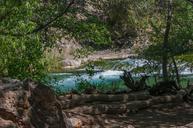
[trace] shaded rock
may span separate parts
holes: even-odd
[[[66,120],[66,124],[67,128],[69,127],[76,128],[81,128],[83,124],[81,120],[77,118],[69,118]]]
[[[21,90],[22,86],[21,87],[22,83],[22,82],[16,79],[5,78],[1,78],[0,81],[0,93],[3,91],[10,90],[8,91],[13,90],[18,90],[20,88]]]
[[[16,126],[19,128],[65,128],[65,124],[64,121],[66,118],[66,116],[64,117],[60,104],[57,100],[55,95],[53,91],[48,87],[39,83],[35,82],[31,80],[27,80],[23,82],[16,80],[11,81],[11,79],[6,79],[4,80],[0,80],[1,85],[0,86],[0,123],[0,127]]]
[[[95,118],[94,117],[90,115],[86,115],[81,113],[81,115],[79,112],[79,115],[75,114],[77,115],[73,115],[70,117],[76,118],[81,120],[83,126],[89,126],[94,125],[95,121]]]
[[[128,125],[127,128],[136,128],[132,125]]]
[[[37,128],[42,128],[46,127],[55,128],[64,128],[65,126],[63,114],[60,104],[57,100],[55,95],[53,91],[48,87],[44,85],[39,85],[33,90],[32,95],[30,99],[30,104],[33,106],[31,110],[31,123]]]
[[[13,128],[17,127],[13,122],[9,120],[5,120],[1,118],[0,119],[0,128]]]
[[[2,79],[1,78],[2,84],[0,90],[0,117],[3,119],[9,121],[7,122],[12,122],[19,127],[24,127],[29,126],[30,123],[28,119],[28,115],[30,105],[28,100],[27,91],[23,89],[23,82],[17,80],[13,80],[6,78]]]

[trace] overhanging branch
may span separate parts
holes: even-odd
[[[50,25],[64,15],[74,3],[75,0],[72,0],[65,9],[54,18],[49,21],[46,23],[37,27],[31,31],[27,33],[13,33],[2,31],[0,29],[0,35],[9,36],[24,36],[36,33],[40,31],[49,27],[49,25]]]
[[[48,22],[36,28],[32,31],[26,34],[32,34],[40,31],[46,28],[51,24],[64,15],[72,5],[74,2],[74,0],[72,0],[69,4],[65,9],[64,11],[63,11],[54,18]]]

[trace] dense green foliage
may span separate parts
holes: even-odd
[[[177,81],[179,82],[179,73],[180,66],[175,63],[177,62],[181,62],[185,61],[178,58],[183,58],[184,55],[188,54],[192,54],[193,48],[193,43],[192,41],[193,37],[192,32],[193,34],[192,27],[192,23],[193,19],[192,14],[193,8],[192,4],[191,4],[186,1],[181,0],[179,1],[173,1],[171,6],[172,8],[171,12],[172,16],[170,22],[165,21],[164,18],[165,17],[167,17],[165,11],[168,8],[163,6],[163,7],[157,14],[159,17],[156,16],[155,19],[159,19],[159,20],[152,22],[150,22],[153,29],[153,30],[150,34],[150,38],[153,43],[150,47],[143,52],[142,51],[142,55],[146,57],[146,58],[153,59],[158,61],[164,65],[169,72],[168,75],[172,77],[172,76],[176,76]],[[163,36],[164,29],[166,33],[167,23],[169,23],[171,27],[170,28],[170,32]],[[165,43],[166,36],[167,38],[167,43]],[[166,55],[164,59],[161,57],[165,56]],[[175,72],[176,73],[172,74],[174,70]],[[168,63],[164,63],[165,60]],[[185,65],[188,67],[191,65]],[[162,19],[159,18],[164,17]],[[158,22],[159,24],[156,23]],[[180,57],[177,56],[182,56]],[[190,57],[189,60],[191,59]],[[168,77],[167,75],[166,78]]]
[[[30,0],[1,0],[0,3],[0,75],[23,79],[26,78],[31,77],[35,79],[41,79],[46,74],[48,62],[47,59],[44,54],[48,47],[52,47],[57,40],[66,35],[76,39],[83,46],[84,50],[79,51],[82,55],[87,55],[87,46],[92,47],[90,51],[116,47],[122,48],[123,46],[128,47],[136,38],[146,38],[143,35],[147,36],[148,47],[144,47],[147,49],[140,49],[140,55],[150,61],[155,60],[160,63],[164,62],[162,58],[166,51],[167,52],[169,65],[173,63],[173,57],[178,61],[187,61],[190,67],[192,62],[193,40],[193,4],[185,0],[172,1],[172,17],[170,31],[168,35],[167,49],[163,51],[164,38],[164,34],[166,30],[168,4],[167,0],[158,1],[160,0],[135,0],[96,0],[76,1],[68,9],[69,0]],[[61,31],[62,35],[57,33],[57,31]]]
[[[100,21],[99,20],[96,16],[90,16],[88,15],[85,20],[79,20],[75,17],[74,16],[70,16],[63,18],[62,18],[52,26],[59,28],[61,28],[66,32],[64,33],[68,34],[77,39],[84,45],[92,46],[96,48],[100,48],[109,47],[111,46],[111,40],[110,33],[106,24]],[[85,43],[86,41],[87,43],[87,44]]]
[[[192,15],[193,7],[192,5],[187,3],[186,1],[181,0],[173,3],[174,8],[171,32],[169,38],[169,46],[168,51],[170,54],[175,56],[183,54],[190,53],[192,50],[192,35],[193,31],[192,24],[193,19]],[[151,40],[153,43],[145,52],[147,57],[157,57],[162,55],[162,48],[161,44],[163,40],[163,35],[162,37],[164,26],[164,19],[160,19],[160,13],[158,13],[159,15],[152,18],[152,19],[154,19],[149,21],[152,28],[152,31],[148,34],[150,34]],[[162,14],[161,12],[161,16],[163,15],[164,17],[164,13]]]
[[[2,20],[0,22],[0,52],[1,50],[0,58],[0,74],[3,75],[7,75],[11,77],[24,78],[30,77],[37,78],[41,77],[43,74],[42,70],[44,69],[43,61],[41,61],[43,51],[40,36],[39,34],[24,35],[27,33],[31,31],[36,27],[36,23],[32,21],[33,11],[35,11],[34,7],[38,6],[38,5],[37,1],[4,1],[4,0],[0,2],[0,6],[1,12],[0,16]]]

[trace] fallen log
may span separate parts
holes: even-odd
[[[63,109],[72,108],[77,106],[81,106],[82,105],[97,102],[104,103],[118,102],[127,103],[130,101],[141,100],[146,100],[150,98],[151,98],[151,97],[148,92],[137,92],[139,93],[124,94],[110,95],[104,94],[100,94],[84,95],[73,95],[69,98],[63,97],[64,96],[59,97],[60,102],[61,101],[63,108]]]
[[[66,110],[69,112],[81,113],[94,115],[103,114],[120,114],[124,113],[135,112],[142,109],[149,107],[153,105],[156,105],[165,103],[169,103],[182,102],[183,100],[184,92],[183,92],[176,95],[170,95],[155,97],[149,98],[151,99],[141,101],[137,100],[138,101],[132,101],[125,103],[121,102],[117,103],[105,103],[89,104],[82,106],[75,107],[74,109]]]

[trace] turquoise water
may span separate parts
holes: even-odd
[[[124,87],[124,84],[120,77],[123,73],[122,69],[118,70],[116,69],[118,68],[114,68],[110,67],[112,68],[111,70],[105,69],[107,70],[99,71],[95,72],[92,76],[90,76],[84,72],[84,70],[83,69],[81,73],[79,70],[77,74],[75,70],[71,73],[51,73],[50,76],[50,86],[55,89],[60,91],[61,92],[66,92],[73,89],[76,89],[77,86],[80,81],[86,81],[94,85],[99,86],[103,85],[104,86],[113,87],[115,86]],[[123,64],[128,64],[127,68],[125,65],[125,67],[131,71],[136,68],[144,66],[146,62],[146,60],[138,59],[127,59],[125,60],[117,60],[117,62],[116,64],[114,60],[113,63],[113,67],[118,67],[118,65]],[[188,81],[192,82],[193,84],[193,75],[192,71],[187,68],[180,72],[181,76],[182,74],[181,81],[181,85],[186,86]],[[146,81],[148,85],[152,86],[155,84],[155,80],[154,77],[151,77]],[[136,80],[137,79],[142,75],[146,73],[141,72],[143,73],[132,73]],[[155,72],[151,74],[148,75],[152,75],[156,73]]]
[[[65,73],[55,74],[55,73],[50,75],[51,77],[51,82],[52,88],[53,86],[56,90],[65,91],[63,92],[73,89],[75,89],[78,84],[81,80],[86,81],[94,85],[102,85],[100,84],[108,85],[119,84],[123,85],[123,83],[120,78],[120,75],[122,75],[122,71],[115,71],[107,70],[109,71],[98,72],[96,73],[91,77],[85,73],[81,73],[78,75],[74,73]]]

